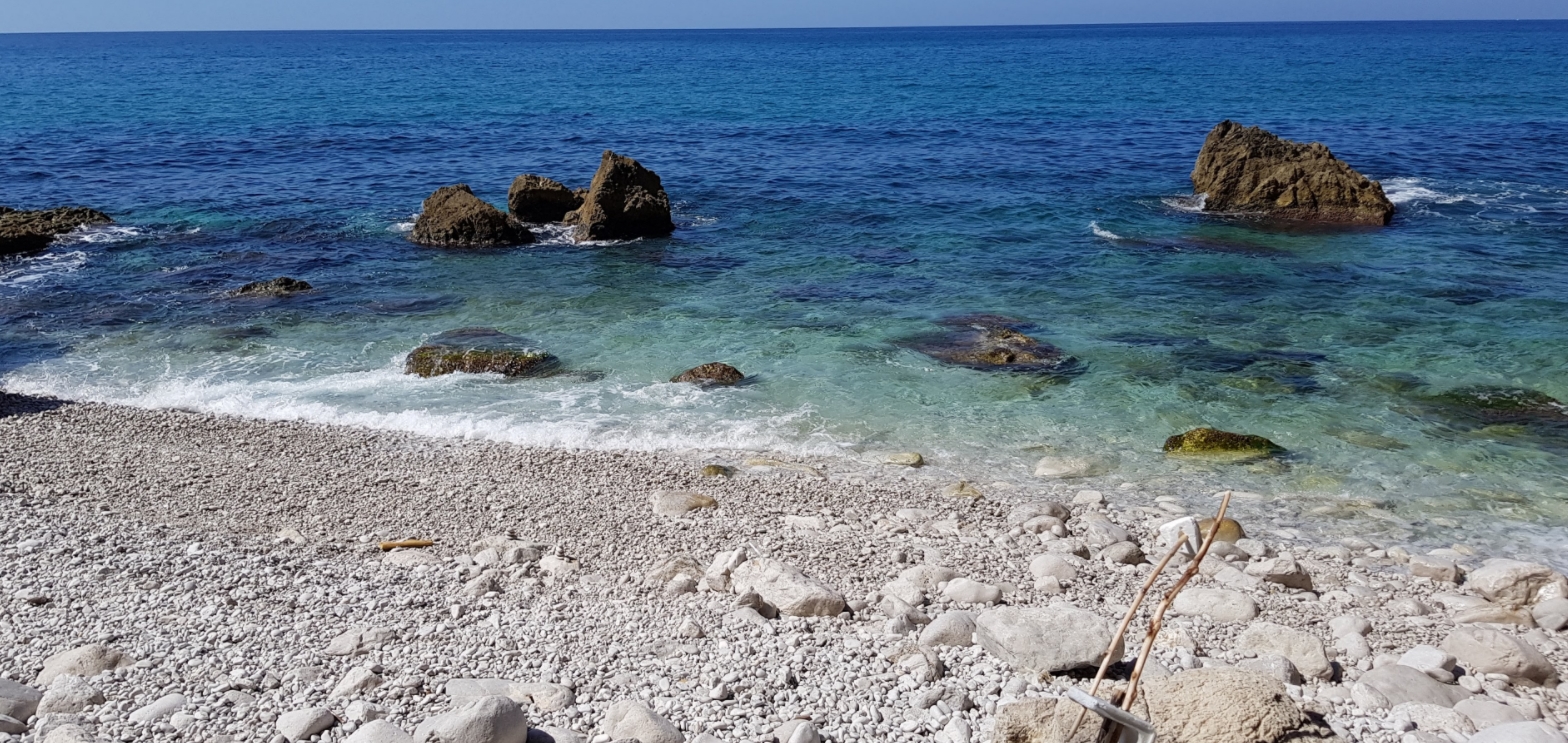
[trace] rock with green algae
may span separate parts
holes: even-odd
[[[1162,448],[1167,455],[1236,461],[1263,458],[1282,453],[1284,449],[1268,439],[1260,436],[1227,432],[1211,428],[1197,428],[1182,434],[1169,437]]]
[[[1507,425],[1568,427],[1568,407],[1558,400],[1538,391],[1526,389],[1484,386],[1471,386],[1452,390],[1427,397],[1426,402],[1448,417],[1482,425]]]
[[[1058,374],[1070,373],[1078,369],[1078,361],[1057,347],[1029,336],[1019,329],[1028,325],[1017,320],[995,315],[970,315],[945,319],[940,323],[950,328],[948,332],[933,336],[922,336],[906,343],[910,348],[945,363],[983,371]]]
[[[438,334],[409,354],[405,364],[405,373],[430,377],[459,372],[480,374],[494,373],[509,377],[541,376],[555,371],[559,364],[557,357],[534,346],[524,339],[489,328],[464,328]]]

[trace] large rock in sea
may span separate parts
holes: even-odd
[[[511,215],[520,221],[534,223],[554,223],[563,221],[567,214],[582,206],[583,197],[555,180],[531,174],[525,174],[515,178],[508,192],[508,209]]]
[[[465,183],[440,188],[423,202],[423,209],[410,235],[410,240],[423,245],[441,247],[487,247],[524,244],[534,242],[533,234],[515,220],[473,194]]]
[[[702,386],[732,386],[744,380],[744,374],[731,365],[719,362],[710,362],[688,370],[674,377],[670,381],[674,383],[690,383]]]
[[[113,220],[102,212],[82,207],[65,207],[34,211],[18,210],[0,205],[0,255],[6,255],[42,251],[57,237],[83,226],[110,224]]]
[[[1053,374],[1066,374],[1077,370],[1078,361],[1057,347],[1027,335],[1018,329],[1024,324],[1010,318],[990,315],[974,315],[947,319],[941,322],[952,330],[935,336],[924,336],[907,343],[910,348],[945,363],[983,371]]]
[[[307,282],[289,277],[280,277],[275,279],[248,283],[233,292],[233,296],[242,297],[281,297],[293,294],[312,291],[313,287]]]
[[[606,150],[582,205],[566,219],[575,224],[574,237],[575,241],[604,240],[627,240],[645,237],[665,237],[674,231],[669,202],[658,175],[631,158]]]
[[[1206,194],[1203,209],[1212,212],[1251,212],[1279,219],[1358,225],[1385,225],[1390,221],[1395,209],[1377,181],[1370,180],[1337,158],[1321,143],[1302,144],[1278,137],[1258,127],[1245,127],[1227,119],[1213,128],[1207,136],[1191,175],[1195,193]]]
[[[1211,428],[1200,428],[1169,437],[1164,443],[1163,450],[1167,455],[1230,461],[1239,461],[1265,458],[1286,451],[1281,447],[1263,436],[1233,433]]]
[[[438,334],[409,354],[405,364],[405,372],[423,377],[432,377],[456,372],[475,373],[495,373],[510,377],[541,376],[553,371],[560,365],[557,357],[533,345],[527,340],[488,328],[463,328]]]

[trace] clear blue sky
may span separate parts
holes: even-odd
[[[1259,21],[1503,19],[1568,17],[1568,0],[1317,0],[1305,3],[1243,2],[1228,0],[247,0],[14,0],[0,16],[0,32],[309,29],[482,29],[803,27]]]

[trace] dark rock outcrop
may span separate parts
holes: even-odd
[[[1560,439],[1568,436],[1568,406],[1552,397],[1535,390],[1501,387],[1471,386],[1417,398],[1424,410],[1462,429],[1482,430],[1504,433],[1510,430]]]
[[[647,237],[665,237],[674,231],[668,198],[659,176],[633,159],[606,150],[583,203],[566,221],[575,224],[574,239],[578,241],[599,240],[626,240]]]
[[[1228,120],[1219,124],[1207,135],[1191,175],[1195,193],[1205,194],[1204,211],[1254,213],[1278,219],[1357,225],[1386,225],[1391,219],[1395,209],[1377,181],[1370,180],[1335,157],[1322,143],[1303,144],[1282,139],[1258,127],[1246,127]]]
[[[511,215],[520,221],[534,223],[553,223],[562,222],[567,214],[579,208],[583,202],[583,197],[557,181],[532,174],[525,174],[515,178],[508,192],[508,209]]]
[[[242,297],[278,297],[312,291],[313,287],[308,282],[287,277],[280,277],[275,279],[248,283],[233,292],[233,296]]]
[[[96,210],[80,207],[68,207],[31,211],[0,207],[0,255],[34,252],[43,250],[58,236],[72,231],[83,226],[109,224],[113,221],[109,216]]]
[[[1163,451],[1168,455],[1235,461],[1266,458],[1286,451],[1281,447],[1263,436],[1232,433],[1211,428],[1197,428],[1182,434],[1171,436],[1164,442]]]
[[[739,370],[730,365],[713,361],[688,370],[670,379],[674,383],[692,383],[704,386],[732,386],[743,380],[744,376]]]
[[[405,364],[405,372],[427,378],[456,372],[475,373],[495,373],[510,377],[542,376],[554,372],[560,364],[556,356],[534,346],[526,340],[489,328],[463,328],[438,334],[409,354]]]
[[[423,202],[423,209],[410,235],[410,240],[423,245],[441,247],[487,247],[524,244],[534,242],[533,234],[515,220],[473,194],[465,183],[440,188]]]
[[[984,371],[1059,374],[1069,373],[1077,369],[1078,361],[1055,346],[1027,335],[1019,330],[1027,325],[1011,318],[993,315],[971,315],[948,319],[942,323],[953,329],[948,332],[935,336],[922,337],[906,344],[912,349],[945,363]]]

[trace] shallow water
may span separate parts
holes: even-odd
[[[1042,450],[1115,455],[1119,469],[1093,485],[1141,482],[1184,493],[1233,484],[1336,520],[1334,530],[1435,543],[1465,542],[1568,561],[1568,444],[1558,432],[1460,425],[1420,405],[1423,394],[1474,384],[1529,388],[1568,400],[1568,77],[1568,23],[1324,24],[711,32],[0,35],[0,203],[27,208],[75,202],[111,211],[119,225],[65,239],[41,256],[0,261],[0,384],[15,391],[571,447],[768,449],[819,454],[915,449],[958,475],[1025,482]],[[584,186],[605,147],[632,155],[660,173],[677,206],[674,238],[582,248],[552,230],[537,246],[488,252],[433,251],[405,241],[418,202],[437,186],[460,181],[499,204],[513,175],[532,171]],[[1387,229],[1285,232],[1194,214],[1187,175],[1206,131],[1224,117],[1325,144],[1385,187],[1400,210]],[[1064,380],[945,367],[900,345],[948,315],[1006,313],[1083,362],[1082,373]],[[425,380],[400,374],[403,355],[436,332],[476,324],[527,337],[586,374],[514,381],[459,375]],[[1282,463],[1211,468],[1165,461],[1163,437],[1202,424],[1267,436],[1292,451]],[[709,391],[663,383],[683,368],[724,359],[756,378],[743,388]],[[281,274],[308,280],[320,291],[284,300],[228,299],[226,290]]]

